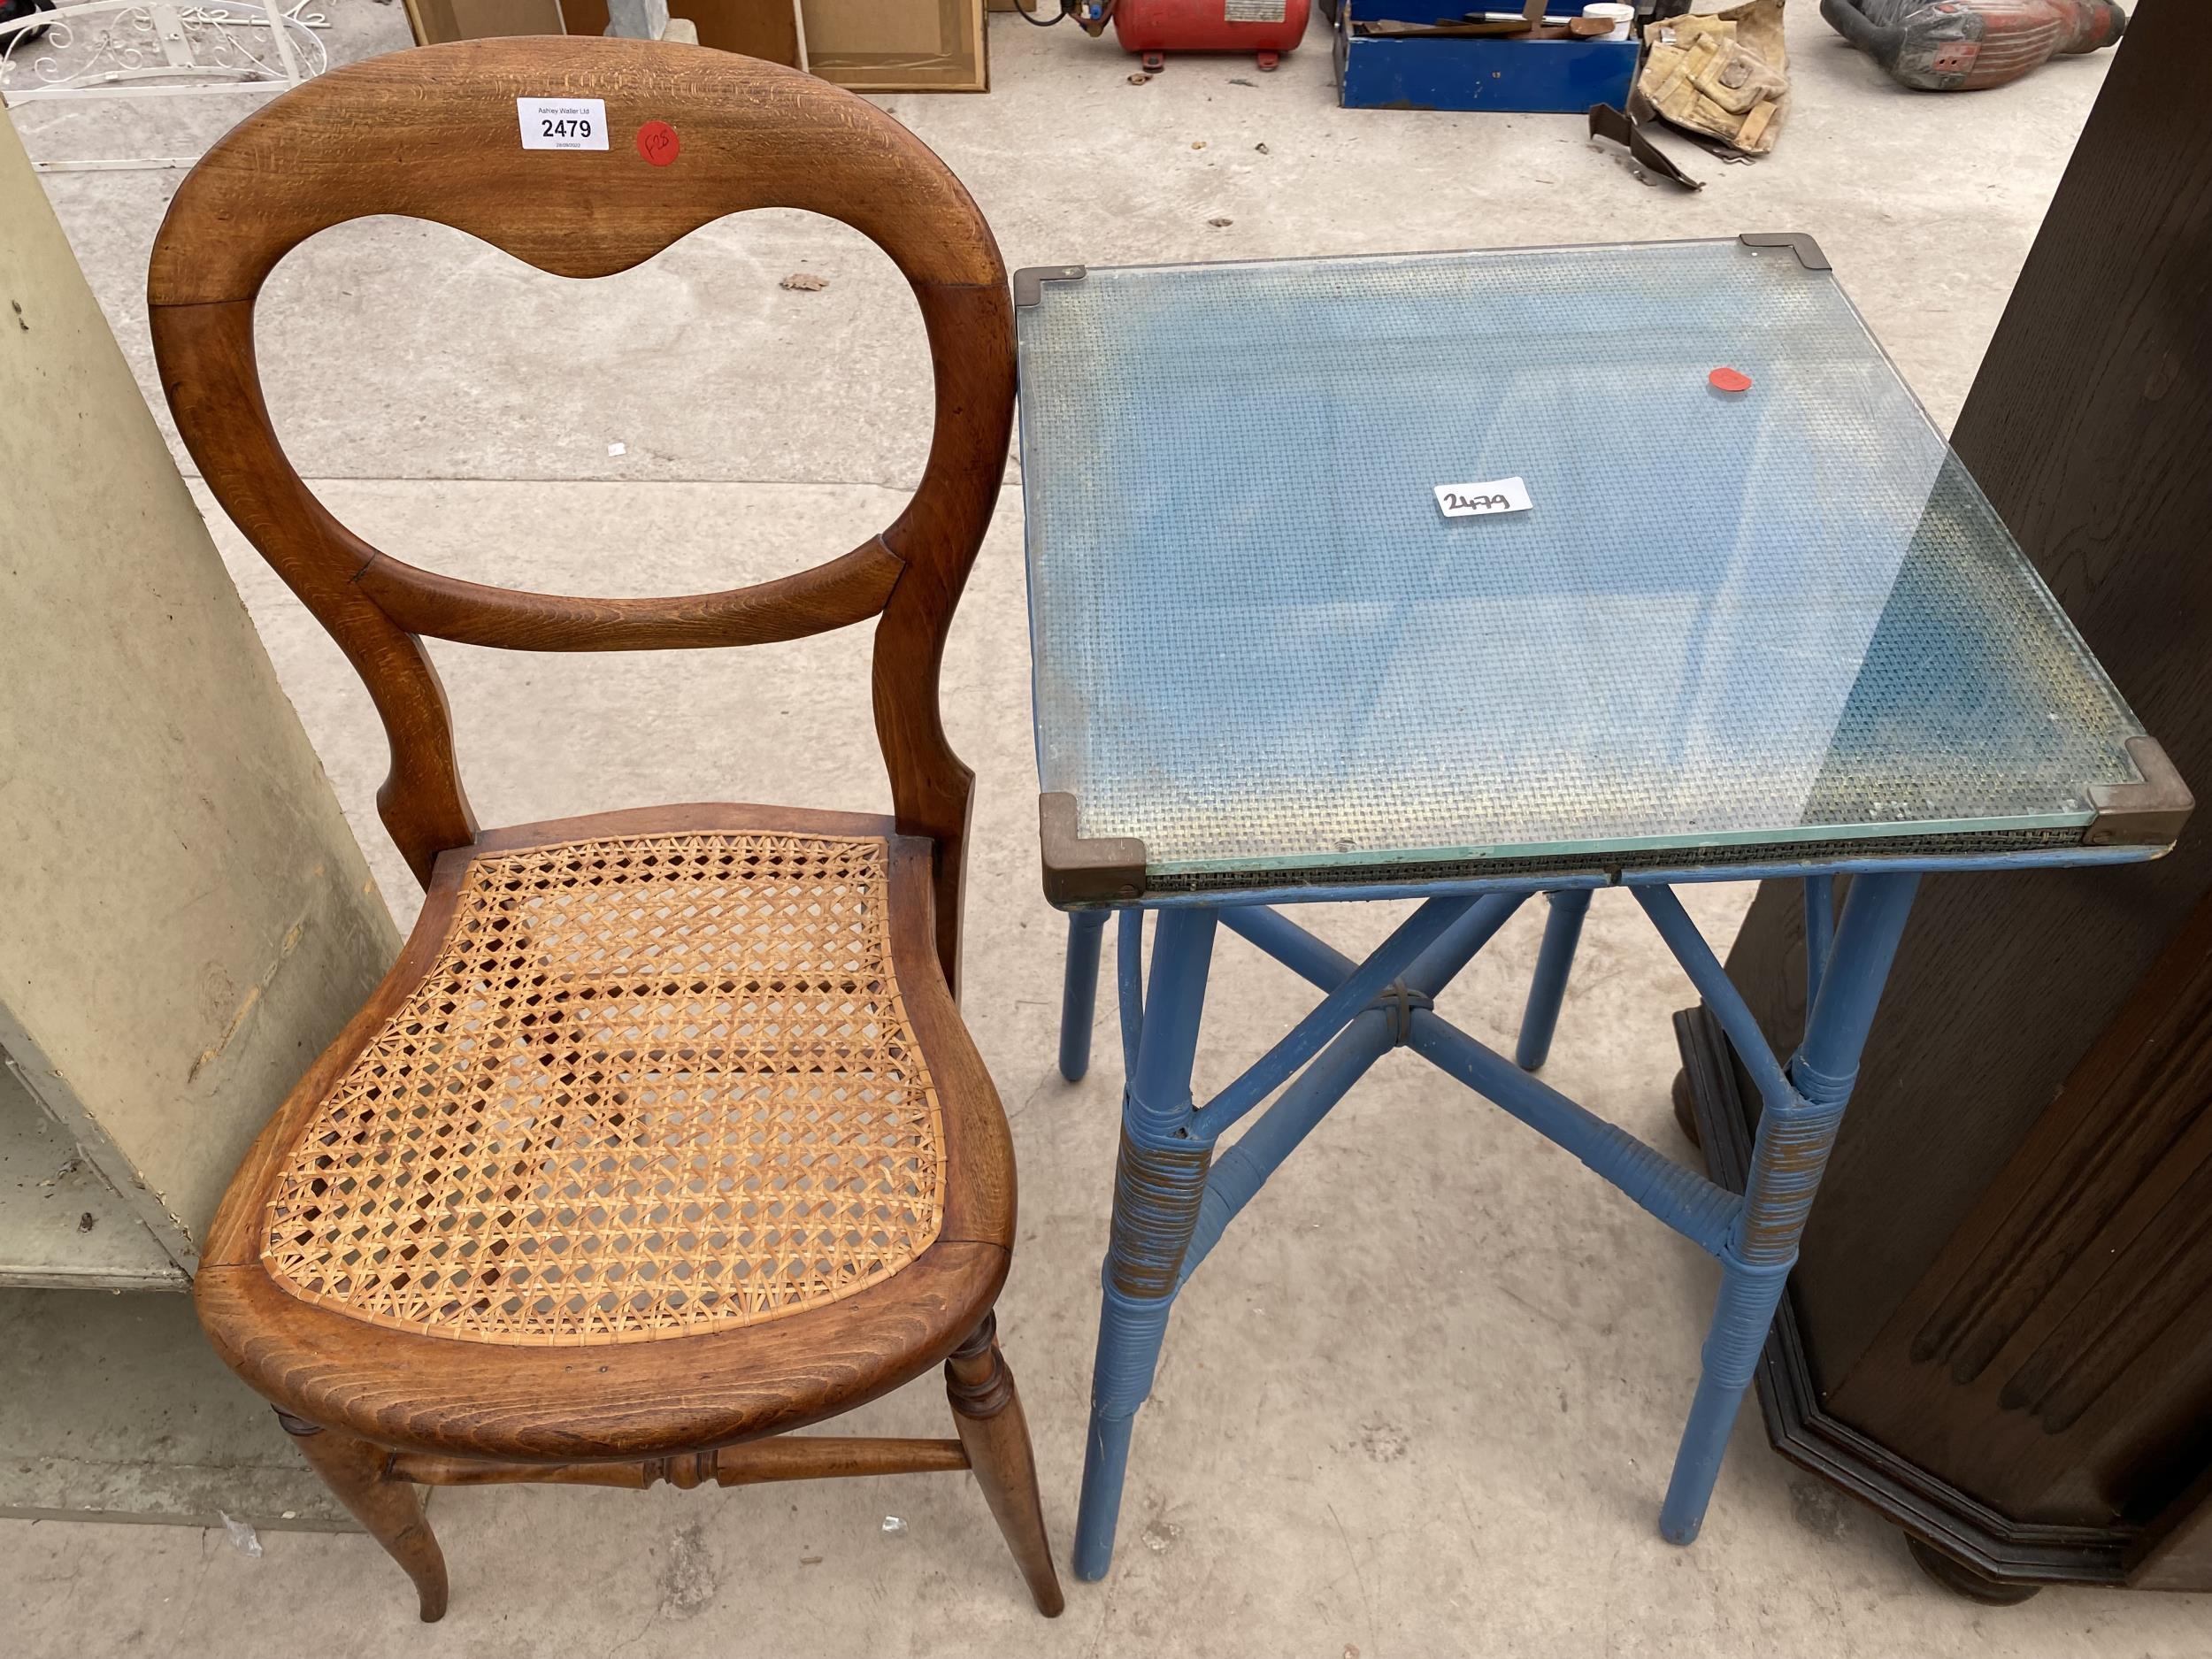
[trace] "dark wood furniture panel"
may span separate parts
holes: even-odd
[[[2212,1549],[2199,1516],[2212,1433],[2212,1126],[2199,1120],[2212,1076],[2212,980],[2204,909],[2212,879],[2212,827],[2196,826],[2167,860],[2130,871],[1961,878],[1929,887],[1905,941],[1762,1380],[1770,1429],[1786,1452],[1844,1484],[1993,1581],[2067,1579],[2212,1588]],[[2212,788],[2212,128],[2201,118],[2212,39],[2181,0],[2144,0],[2119,51],[1957,425],[1954,444],[2185,780]],[[1802,908],[1794,885],[1776,884],[1755,898],[1728,967],[1775,1041],[1792,1042],[1803,1018]],[[1708,1021],[1680,1021],[1688,1082],[1717,1170],[1747,1136],[1746,1089]]]

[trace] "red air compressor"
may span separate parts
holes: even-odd
[[[1086,0],[1068,10],[1087,34],[1099,35],[1110,17],[1122,48],[1140,55],[1143,69],[1150,73],[1163,69],[1167,50],[1253,52],[1260,70],[1274,70],[1281,54],[1296,49],[1310,20],[1310,0]]]

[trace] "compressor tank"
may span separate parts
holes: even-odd
[[[1263,70],[1273,70],[1280,54],[1295,50],[1308,26],[1311,0],[1118,0],[1112,14],[1118,40],[1124,48],[1141,56],[1148,71],[1162,67],[1165,53],[1176,51],[1251,52]]]

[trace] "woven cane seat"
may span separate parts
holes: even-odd
[[[472,856],[434,961],[312,1112],[265,1190],[262,1265],[292,1295],[367,1323],[426,1336],[522,1346],[635,1342],[757,1325],[828,1304],[896,1274],[937,1238],[944,1213],[945,1143],[937,1092],[904,1006],[890,955],[887,844],[880,838],[727,831],[576,841]]]

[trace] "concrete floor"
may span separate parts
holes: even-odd
[[[1712,1265],[1553,1149],[1415,1062],[1389,1059],[1289,1164],[1186,1293],[1136,1443],[1116,1569],[1048,1625],[1033,1617],[971,1482],[949,1476],[643,1496],[528,1488],[442,1493],[434,1510],[454,1571],[452,1614],[422,1629],[399,1574],[360,1537],[272,1534],[253,1559],[215,1533],[173,1527],[0,1523],[0,1599],[27,1655],[1177,1654],[2187,1655],[2212,1651],[2202,1600],[2055,1591],[2009,1611],[1970,1606],[1927,1586],[1889,1527],[1773,1457],[1747,1412],[1700,1544],[1668,1548],[1653,1525],[1715,1281]],[[541,275],[442,228],[386,219],[345,227],[287,261],[263,302],[264,375],[296,460],[344,520],[404,557],[460,575],[576,592],[662,593],[727,585],[810,562],[887,522],[925,453],[927,374],[917,318],[886,260],[848,232],[791,214],[712,226],[644,268],[588,287]],[[948,159],[991,217],[1010,266],[1724,234],[1774,227],[1812,231],[1938,420],[1953,418],[2101,75],[2104,59],[2060,63],[2008,91],[1951,98],[1903,95],[1833,41],[1805,0],[1793,12],[1797,109],[1773,159],[1734,167],[1671,142],[1709,187],[1695,197],[1641,184],[1567,119],[1339,111],[1319,49],[1265,76],[1236,59],[1183,59],[1141,88],[1110,45],[995,19],[993,95],[882,100]],[[1008,493],[952,637],[947,724],[979,776],[965,1009],[1012,1118],[1025,1190],[1020,1250],[1001,1317],[1037,1440],[1048,1521],[1064,1553],[1071,1530],[1116,1121],[1118,1065],[1069,1087],[1052,1071],[1060,926],[1037,890],[1018,498]],[[883,808],[859,674],[867,641],[857,634],[726,657],[541,658],[440,647],[480,816],[494,824],[656,800],[733,799]],[[1548,1079],[1671,1151],[1669,1012],[1692,995],[1631,903],[1600,895]],[[401,920],[416,896],[373,814],[382,744],[365,697],[336,651],[226,525],[218,526],[231,566]],[[50,192],[157,408],[141,299],[145,252],[174,173],[53,174]],[[35,107],[16,116],[36,156],[180,153],[221,127],[227,100]],[[1224,941],[1200,1082],[1217,1087],[1301,1011],[1308,994],[1238,941]],[[1536,943],[1525,917],[1450,994],[1453,1018],[1507,1041]],[[404,43],[396,7],[351,0],[332,7],[342,58]],[[848,1420],[878,1432],[941,1432],[942,1396],[919,1385]],[[1724,944],[1747,895],[1697,892],[1698,918]],[[1340,941],[1371,941],[1387,919],[1377,910],[1317,918]],[[776,286],[802,268],[831,279],[814,294]]]

